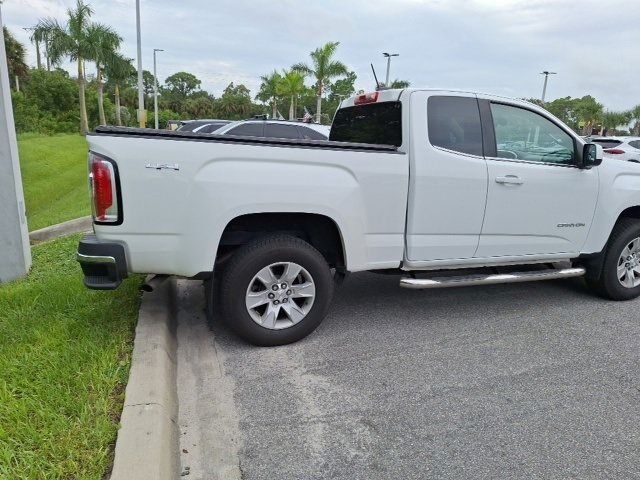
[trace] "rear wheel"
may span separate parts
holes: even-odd
[[[324,258],[315,248],[298,238],[282,235],[263,238],[238,249],[225,267],[220,279],[219,302],[224,321],[245,340],[256,345],[267,346],[283,345],[302,339],[319,325],[327,313],[333,291],[333,281],[329,267]]]
[[[613,300],[628,300],[640,296],[640,223],[637,219],[627,218],[619,221],[614,228],[604,254],[602,268],[597,277],[587,275],[588,285],[600,295]]]

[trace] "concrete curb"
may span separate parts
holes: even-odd
[[[171,278],[158,285],[152,293],[144,293],[137,323],[131,369],[116,444],[111,480],[152,479],[162,480],[167,479],[175,480],[179,475],[179,452],[178,401],[176,385],[177,359],[176,319],[175,310],[176,282]]]
[[[67,235],[89,231],[92,229],[92,216],[87,216],[65,222],[34,231],[29,233],[30,243],[33,244],[39,243]]]

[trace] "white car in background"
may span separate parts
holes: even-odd
[[[330,132],[330,127],[324,125],[291,121],[273,120],[252,119],[250,120],[243,120],[230,123],[215,131],[215,135],[229,135],[246,136],[270,138],[279,138],[301,140],[327,140]]]
[[[605,158],[613,158],[618,160],[631,161],[640,163],[640,137],[632,136],[600,137],[602,136],[592,136],[588,138],[591,142],[602,145]]]

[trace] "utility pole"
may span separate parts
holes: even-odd
[[[25,209],[24,199],[11,99],[4,36],[0,34],[0,283],[10,281],[25,275],[31,266],[31,255]],[[2,28],[2,17],[0,4],[0,31]]]
[[[556,72],[544,71],[540,73],[540,74],[545,76],[541,100],[544,105],[545,102],[546,92],[548,80],[549,75],[553,75],[558,73]]]
[[[156,53],[165,51],[162,49],[155,49],[155,47],[153,51],[154,79],[154,111],[155,127],[156,131],[159,127],[158,118],[158,105],[157,101],[158,91],[157,72]]]
[[[146,124],[146,112],[144,102],[143,81],[142,58],[141,39],[140,16],[140,0],[136,0],[136,18],[137,40],[137,51],[138,83],[138,119],[140,128],[145,128]]]
[[[391,54],[385,52],[384,51],[383,56],[387,58],[386,77],[385,84],[385,88],[389,88],[390,74],[390,65],[391,57],[396,57],[400,55],[396,53]]]

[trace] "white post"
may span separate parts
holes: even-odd
[[[390,66],[391,56],[389,55],[388,54],[387,59],[386,76],[385,83],[385,87],[388,88],[389,88],[389,82],[390,70]]]
[[[140,128],[145,128],[146,124],[146,112],[144,103],[143,80],[142,60],[141,43],[140,13],[140,0],[136,0],[136,18],[137,40],[137,51],[138,85],[138,119]]]
[[[157,99],[158,91],[157,74],[157,70],[156,53],[160,51],[165,51],[161,49],[153,49],[153,57],[154,73],[153,71],[154,79],[154,111],[155,127],[156,131],[159,127],[158,116],[158,106]]]
[[[383,56],[387,58],[386,78],[384,86],[388,89],[390,86],[389,82],[390,80],[390,65],[391,57],[399,56],[399,54],[395,53],[389,53],[385,52],[384,51]]]
[[[0,35],[0,283],[10,281],[25,275],[31,266],[31,255],[25,209],[24,198],[10,92],[10,87],[3,35]],[[0,9],[0,31],[2,26],[2,18]]]

